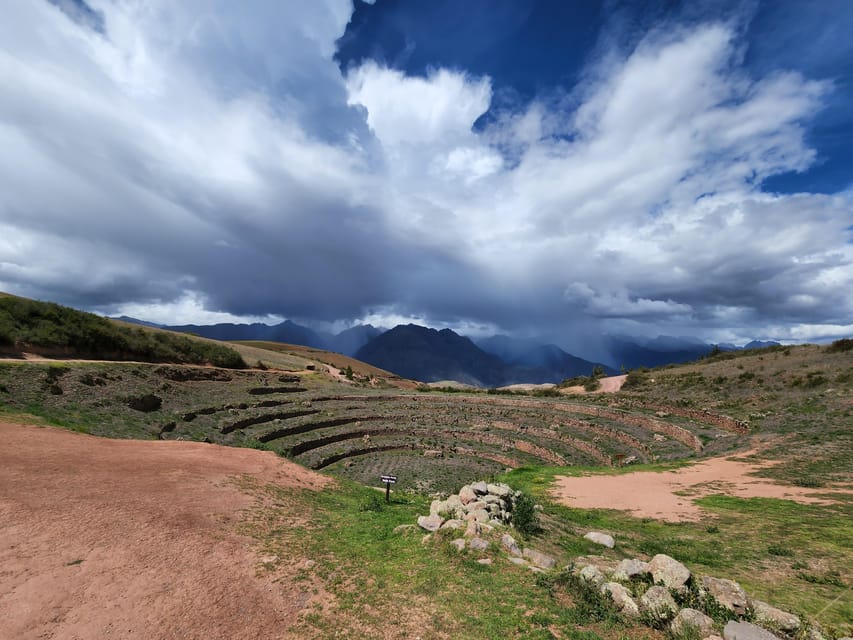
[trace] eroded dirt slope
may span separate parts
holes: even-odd
[[[248,539],[234,533],[242,510],[252,505],[254,498],[237,487],[234,477],[247,473],[265,482],[294,487],[319,488],[327,479],[267,452],[188,442],[150,442],[102,439],[52,428],[0,423],[0,638],[283,638],[299,611],[311,600],[310,587],[259,570],[261,561]]]

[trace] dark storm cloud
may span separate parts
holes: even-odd
[[[766,193],[761,181],[784,172],[806,171],[818,161],[807,135],[809,124],[831,102],[840,82],[777,68],[766,76],[743,66],[743,28],[698,18],[656,29],[610,51],[604,39],[580,87],[550,87],[547,98],[524,97],[486,120],[499,81],[479,73],[436,67],[415,75],[366,59],[341,71],[333,55],[353,9],[349,2],[256,3],[250,12],[223,2],[121,3],[17,4],[0,27],[0,146],[0,288],[35,297],[177,323],[216,318],[280,316],[332,321],[416,319],[425,323],[543,335],[588,343],[601,331],[694,334],[725,340],[755,335],[797,339],[846,333],[853,313],[850,191],[831,195]],[[100,30],[68,9],[84,7],[103,17]],[[502,38],[513,31],[502,17]]]

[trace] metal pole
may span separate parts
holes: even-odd
[[[390,483],[386,483],[386,493],[385,495],[386,503],[390,503]]]

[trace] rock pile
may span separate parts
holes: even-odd
[[[599,556],[579,556],[568,568],[578,580],[594,588],[610,600],[623,615],[639,619],[657,627],[667,627],[676,636],[695,633],[702,639],[721,640],[712,618],[707,614],[721,611],[730,619],[722,630],[723,640],[778,640],[785,637],[792,637],[801,630],[802,624],[797,616],[750,597],[736,581],[708,576],[698,577],[680,562],[664,554],[658,554],[648,562],[635,559],[625,559],[619,562]],[[812,630],[811,639],[820,640],[820,636]]]
[[[535,572],[544,572],[555,568],[556,559],[535,549],[526,547],[522,549],[509,533],[503,533],[498,541],[498,530],[511,523],[513,510],[521,493],[512,490],[508,485],[500,483],[492,484],[479,482],[463,486],[459,493],[442,500],[434,500],[431,504],[429,516],[418,516],[417,525],[428,532],[423,541],[431,539],[432,533],[449,530],[460,530],[463,536],[449,542],[459,552],[469,550],[482,553],[494,548],[505,553],[508,561],[514,564],[527,567]],[[409,530],[414,525],[400,525],[394,531],[400,533]],[[482,558],[477,561],[483,564],[492,564],[491,558]],[[495,538],[491,543],[489,537]]]
[[[418,525],[430,532],[450,528],[456,529],[465,527],[469,523],[484,524],[492,527],[506,525],[511,522],[513,509],[520,492],[515,492],[507,485],[502,483],[490,484],[479,482],[463,486],[457,494],[449,496],[446,500],[434,500],[430,507],[430,515],[418,517]]]

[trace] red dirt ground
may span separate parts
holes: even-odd
[[[803,503],[824,504],[832,502],[815,496],[816,490],[780,484],[770,479],[749,474],[776,463],[767,461],[758,463],[732,457],[709,458],[692,466],[665,472],[642,471],[617,475],[594,475],[578,477],[557,476],[551,495],[557,501],[568,506],[580,508],[602,508],[628,511],[636,517],[648,517],[672,522],[700,520],[705,513],[693,500],[703,496],[718,493],[740,497],[767,497],[785,499]],[[755,452],[751,451],[738,455],[747,456]],[[846,488],[832,490],[847,492]]]
[[[260,560],[249,539],[234,533],[242,512],[256,500],[230,480],[244,473],[286,487],[319,488],[329,480],[267,452],[197,443],[108,440],[52,428],[0,423],[0,639],[182,638],[281,638],[312,597],[293,581],[259,571]],[[285,565],[283,573],[296,573]]]

